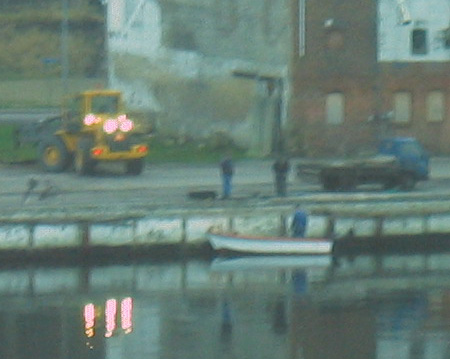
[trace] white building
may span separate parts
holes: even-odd
[[[216,132],[229,134],[237,143],[266,153],[271,151],[275,136],[280,133],[281,128],[274,129],[285,117],[286,101],[283,101],[282,119],[277,118],[277,104],[280,90],[285,97],[290,33],[290,1],[214,0],[107,0],[107,38],[109,53],[109,86],[123,90],[128,104],[133,109],[150,113],[158,131],[178,136],[204,138]],[[247,79],[233,77],[233,71],[246,72]]]
[[[378,22],[379,26],[378,39],[378,60],[388,62],[446,62],[450,60],[450,2],[446,0],[379,0],[378,9]]]

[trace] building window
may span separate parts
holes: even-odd
[[[427,119],[428,122],[440,122],[444,120],[445,103],[444,94],[442,91],[433,91],[428,94],[426,101]]]
[[[344,122],[345,112],[345,98],[344,94],[340,93],[331,93],[327,95],[325,107],[326,107],[326,120],[328,124],[340,124]]]
[[[396,123],[409,123],[411,116],[411,94],[408,92],[399,92],[394,95],[394,116],[393,121]]]
[[[424,29],[414,29],[412,32],[411,38],[412,42],[412,54],[418,55],[422,55],[427,53],[427,31]]]

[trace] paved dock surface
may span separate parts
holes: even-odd
[[[176,208],[205,206],[205,202],[189,198],[188,193],[192,191],[214,191],[221,197],[221,179],[217,164],[153,164],[149,163],[141,176],[128,176],[123,173],[123,167],[117,164],[101,167],[96,175],[81,177],[71,171],[57,174],[43,172],[37,164],[21,165],[0,165],[0,211],[18,211],[30,208],[55,209],[59,207],[69,208],[84,207],[99,207],[112,209],[116,206],[147,206],[151,208]],[[292,170],[289,177],[288,194],[286,198],[277,198],[274,192],[273,174],[271,169],[272,159],[256,159],[236,161],[236,173],[233,180],[233,195],[231,200],[214,200],[214,206],[241,206],[250,201],[253,206],[264,205],[269,200],[278,204],[291,204],[307,195],[310,197],[315,195],[322,196],[326,195],[318,183],[309,178],[299,178],[296,174],[295,168],[303,160],[299,159],[292,160]],[[434,157],[431,162],[431,180],[418,183],[417,188],[410,192],[411,196],[421,195],[444,199],[450,196],[450,157]],[[355,194],[360,195],[364,193],[386,195],[387,192],[376,188],[360,189]],[[27,190],[30,179],[37,180],[37,186],[27,195]],[[332,198],[336,193],[327,193]],[[344,194],[351,197],[352,192]]]

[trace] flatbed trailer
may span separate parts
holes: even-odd
[[[369,158],[354,160],[342,160],[329,163],[310,163],[299,167],[298,174],[301,176],[306,174],[308,176],[315,175],[318,180],[321,184],[324,190],[331,191],[346,191],[355,189],[358,185],[369,184],[379,184],[386,189],[397,187],[403,190],[412,190],[415,186],[417,182],[428,179],[429,168],[428,170],[429,157],[418,142],[414,138],[404,137],[396,137],[389,139],[383,140],[380,145],[377,155]]]

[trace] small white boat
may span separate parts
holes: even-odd
[[[208,233],[210,243],[213,249],[217,251],[224,251],[241,253],[264,254],[330,254],[333,246],[333,240],[324,238],[301,238],[279,237],[262,237],[222,233],[212,233]]]

